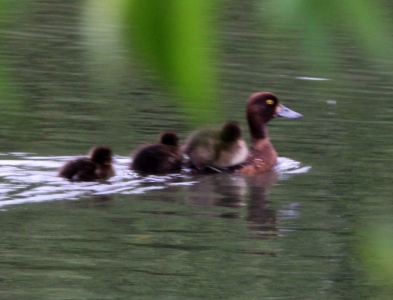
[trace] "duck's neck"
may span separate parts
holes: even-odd
[[[248,122],[251,138],[253,143],[268,138],[268,134],[267,127],[266,123],[258,117],[254,118],[248,118]]]

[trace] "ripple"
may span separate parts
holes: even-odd
[[[288,179],[292,176],[290,175],[306,173],[311,169],[311,166],[304,166],[299,162],[292,159],[283,157],[279,157],[277,163],[277,164],[274,169],[274,170],[278,172],[279,176],[278,180],[286,180]]]
[[[325,78],[311,77],[299,76],[301,77],[296,77],[296,79],[301,80],[316,81],[328,81],[331,79]]]
[[[116,171],[116,175],[105,182],[70,182],[61,178],[57,177],[57,170],[66,161],[75,159],[75,156],[37,156],[33,153],[29,153],[14,152],[12,153],[0,153],[2,160],[0,160],[0,207],[22,204],[61,200],[77,200],[84,196],[95,195],[122,194],[126,195],[135,194],[142,194],[154,190],[166,189],[170,186],[191,186],[197,183],[192,176],[183,174],[175,174],[159,176],[154,175],[146,176],[141,176],[129,169],[129,157],[117,156],[114,157],[114,167]],[[279,180],[284,180],[288,179],[290,175],[297,174],[306,173],[311,167],[302,166],[299,162],[288,158],[280,157],[275,168],[279,175]]]

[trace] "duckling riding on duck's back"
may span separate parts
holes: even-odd
[[[251,95],[247,103],[246,114],[251,137],[251,146],[247,160],[246,165],[239,170],[240,174],[251,175],[266,172],[272,169],[276,163],[278,155],[270,141],[267,129],[267,123],[273,118],[277,116],[294,119],[295,118],[301,118],[302,115],[289,109],[280,103],[279,99],[274,94],[267,92],[259,92]]]
[[[218,172],[230,172],[234,171],[246,175],[253,175],[271,170],[277,162],[277,153],[272,145],[268,136],[267,123],[274,117],[279,116],[289,118],[300,118],[302,115],[285,107],[274,94],[267,92],[259,92],[251,95],[247,103],[246,110],[246,115],[251,137],[251,147],[248,151],[246,144],[241,136],[241,130],[238,124],[234,122],[227,122],[222,129],[206,129],[198,131],[192,134],[187,141],[184,147],[184,152],[189,156],[191,165],[199,171],[203,172],[207,170],[212,170]]]
[[[199,171],[204,171],[211,170],[217,172],[223,171],[227,168],[241,164],[246,160],[248,153],[247,146],[241,135],[241,128],[237,122],[230,121],[225,123],[222,128],[209,128],[200,130],[193,133],[186,142],[184,147],[184,151],[190,159],[191,167],[195,168]]]

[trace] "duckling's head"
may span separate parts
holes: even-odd
[[[90,159],[97,164],[110,165],[112,161],[112,151],[109,147],[105,146],[96,146],[98,147],[94,147],[89,153]]]
[[[172,146],[178,146],[179,139],[177,134],[176,134],[172,132],[165,132],[161,134],[159,142],[162,144]]]
[[[232,121],[227,121],[222,128],[220,135],[221,140],[225,143],[228,143],[233,142],[240,139],[242,134],[240,125],[236,122]]]

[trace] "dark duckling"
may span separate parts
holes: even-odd
[[[179,144],[179,139],[176,133],[170,132],[163,132],[161,135],[158,143],[143,146],[136,150],[133,156],[133,160],[130,166],[131,169],[144,175],[155,174],[161,174],[177,172],[181,171],[183,156]]]
[[[212,170],[217,172],[221,172],[227,168],[243,163],[247,158],[248,154],[247,146],[242,137],[240,125],[236,122],[230,121],[224,124],[222,128],[209,128],[200,130],[193,133],[186,142],[184,147],[184,151],[190,159],[191,167],[195,167],[199,171],[203,171]]]
[[[242,174],[249,175],[253,175],[266,172],[272,169],[276,164],[278,155],[269,139],[267,128],[267,123],[273,118],[277,116],[289,118],[300,118],[302,115],[287,108],[281,104],[278,98],[274,94],[267,92],[259,92],[251,95],[247,104],[246,112],[251,138],[251,146],[247,160],[247,165],[244,166],[238,171]]]
[[[111,149],[106,146],[97,146],[92,149],[89,153],[89,157],[85,157],[79,158],[75,160],[67,162],[64,166],[60,168],[58,176],[63,177],[72,181],[93,181],[99,179],[105,180],[111,177],[115,174],[114,170],[112,166],[112,153]]]

